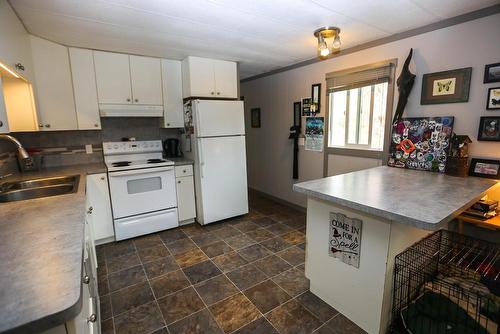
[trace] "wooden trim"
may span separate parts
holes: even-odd
[[[433,23],[417,28],[406,31],[358,45],[341,51],[337,54],[332,55],[329,59],[339,57],[374,47],[419,35],[441,29],[478,19],[493,15],[500,13],[500,4],[499,4],[457,16]],[[324,60],[317,57],[310,59],[267,72],[246,78],[241,80],[242,83],[250,81],[298,68],[317,63]]]

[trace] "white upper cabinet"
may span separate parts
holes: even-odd
[[[9,126],[7,116],[6,103],[5,105],[3,90],[3,83],[1,75],[0,76],[0,133],[8,133],[9,131]]]
[[[99,104],[121,104],[152,105],[159,106],[163,105],[161,71],[161,61],[157,58],[146,57],[98,51],[94,51],[94,58],[98,97]]]
[[[231,62],[218,60],[213,60],[214,67],[215,85],[216,97],[233,98],[238,98],[237,76],[238,78],[237,69],[237,65],[235,62]]]
[[[97,95],[97,89],[95,77],[93,54],[91,50],[76,48],[69,48],[69,52],[75,102],[78,129],[83,130],[94,130],[101,129]]]
[[[163,105],[162,91],[161,60],[157,58],[130,55],[130,69],[133,101],[135,104],[158,105]]]
[[[164,116],[163,118],[162,127],[167,128],[180,128],[184,127],[183,101],[181,84],[182,80],[181,61],[162,59],[161,62],[162,71]]]
[[[78,128],[72,84],[72,79],[68,51],[67,47],[30,35],[35,81],[35,99],[37,108],[40,130],[48,131],[57,130],[75,130]]]
[[[237,64],[233,62],[196,57],[190,57],[184,59],[182,63],[183,85],[183,97],[202,97],[225,98],[237,98],[237,88],[238,84],[237,69]]]
[[[33,81],[33,70],[29,35],[13,10],[7,1],[2,0],[0,3],[0,62],[24,78],[29,81]]]
[[[97,86],[98,98],[99,103],[106,104],[132,104],[132,91],[130,77],[129,55],[124,54],[112,53],[108,52],[94,51],[94,60]]]

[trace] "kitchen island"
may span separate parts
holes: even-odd
[[[369,333],[385,333],[390,323],[394,257],[412,244],[433,231],[446,227],[448,223],[476,201],[485,195],[488,190],[497,185],[496,181],[472,177],[462,178],[435,173],[394,168],[384,166],[295,184],[293,189],[308,196],[307,207],[307,242],[305,272],[310,281],[311,291]]]

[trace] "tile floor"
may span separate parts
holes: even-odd
[[[250,213],[246,216],[202,227],[196,224],[98,247],[98,281],[101,303],[102,333],[152,333],[156,334],[171,333],[223,333],[288,334],[311,333],[324,334],[365,333],[350,321],[310,292],[308,279],[304,275],[305,243],[305,214],[251,193],[250,198]]]

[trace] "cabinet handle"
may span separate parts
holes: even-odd
[[[217,92],[217,95],[220,95],[220,92]]]
[[[184,169],[183,172],[184,173],[186,173],[188,171]]]
[[[87,214],[92,214],[93,210],[93,208],[94,207],[90,206],[87,212]]]
[[[211,94],[212,95],[216,94],[212,91]]]
[[[182,182],[179,180],[176,182],[179,184]]]
[[[126,101],[129,102],[132,100],[129,98],[127,98]]]
[[[50,128],[52,126],[49,124],[45,124],[46,129],[47,128]]]
[[[39,123],[39,127],[42,128],[43,128],[43,124],[41,123]]]
[[[87,275],[86,275],[82,278],[82,282],[85,284],[89,284],[90,280],[90,277]]]
[[[3,122],[1,120],[0,122],[0,127],[2,127],[3,126]]]
[[[88,322],[92,322],[92,323],[96,322],[97,318],[97,316],[94,312],[94,314],[90,315],[87,319]]]
[[[95,127],[99,127],[99,124],[95,123],[94,126]]]
[[[133,101],[138,102],[139,102],[139,99],[136,99]]]
[[[25,70],[25,68],[21,63],[17,63],[14,65],[16,69],[23,71]]]
[[[100,179],[104,181],[105,179],[105,177],[101,177]]]
[[[167,126],[170,126],[170,123],[167,123]]]

